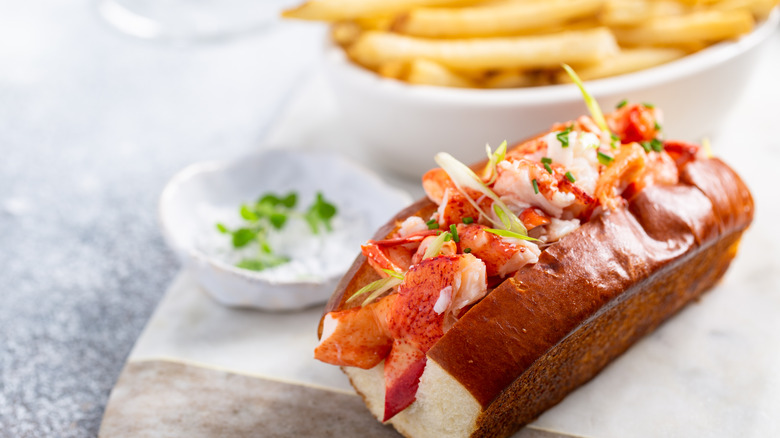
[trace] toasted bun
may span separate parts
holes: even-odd
[[[647,187],[625,207],[600,214],[545,250],[536,265],[526,265],[472,308],[430,349],[415,402],[389,422],[407,437],[498,437],[510,435],[594,376],[630,346],[720,280],[734,256],[741,235],[753,218],[753,201],[747,187],[729,167],[717,159],[695,160],[684,168],[678,185]],[[383,364],[369,370],[343,368],[375,417],[382,418],[384,394]],[[343,308],[345,298],[374,275],[361,255],[329,304],[328,310]],[[418,212],[430,212],[433,204],[422,200],[397,216],[381,233],[388,236],[396,220]]]

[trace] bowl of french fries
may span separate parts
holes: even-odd
[[[562,67],[563,63],[572,66],[591,93],[605,109],[624,100],[655,104],[666,112],[664,131],[674,138],[697,140],[715,130],[750,79],[751,66],[760,55],[762,45],[774,32],[780,19],[777,0],[311,0],[285,12],[284,17],[331,22],[330,40],[325,46],[324,65],[339,100],[344,120],[380,165],[415,178],[434,165],[431,156],[444,149],[468,163],[483,156],[485,142],[497,147],[502,141],[516,142],[548,128],[553,123],[574,118],[586,109],[580,93]]]

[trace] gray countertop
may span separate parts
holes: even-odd
[[[180,265],[165,246],[157,227],[156,202],[163,185],[177,170],[195,161],[235,157],[257,148],[279,109],[311,63],[316,61],[321,28],[287,24],[218,44],[172,45],[140,40],[118,33],[99,17],[93,0],[62,2],[46,0],[42,2],[3,2],[0,12],[0,270],[0,437],[96,436],[107,397],[134,342]]]

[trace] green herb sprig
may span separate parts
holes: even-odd
[[[219,232],[231,236],[233,247],[237,249],[246,247],[252,244],[257,244],[258,252],[255,257],[245,258],[238,262],[236,266],[247,270],[259,271],[280,265],[289,262],[290,258],[284,255],[274,253],[268,241],[269,232],[281,230],[288,222],[291,217],[300,217],[308,223],[313,234],[319,234],[321,229],[332,231],[331,219],[337,214],[337,207],[326,200],[320,192],[316,193],[316,198],[303,214],[295,210],[298,200],[298,195],[294,191],[282,196],[272,193],[268,193],[260,197],[256,202],[249,204],[242,204],[239,209],[239,214],[245,222],[242,226],[231,230],[222,223],[217,223],[216,227]]]

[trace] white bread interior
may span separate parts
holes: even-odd
[[[416,397],[416,401],[389,421],[403,436],[419,438],[454,438],[469,437],[476,429],[476,421],[482,410],[481,406],[471,394],[436,362],[428,358],[420,383]],[[384,410],[384,361],[374,368],[367,370],[351,367],[342,367],[356,389],[363,397],[371,413],[381,421]]]

